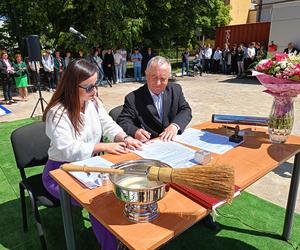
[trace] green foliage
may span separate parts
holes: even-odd
[[[230,20],[229,15],[229,7],[224,5],[224,1],[218,0],[187,0],[183,1],[179,0],[159,0],[155,1],[147,0],[149,8],[148,17],[150,25],[147,28],[143,33],[145,38],[152,42],[152,47],[167,47],[178,46],[189,47],[196,43],[195,36],[196,31],[200,31],[206,35],[210,35],[214,31],[215,27],[227,24]]]
[[[89,0],[41,0],[37,1],[29,0],[8,0],[0,2],[0,15],[8,18],[0,29],[0,40],[5,47],[13,47],[17,44],[21,45],[23,36],[34,34],[40,35],[40,40],[43,46],[47,45],[73,50],[86,49],[94,46],[113,47],[124,46],[128,48],[138,45],[150,46],[158,48],[185,47],[194,45],[196,41],[195,34],[201,30],[205,35],[211,34],[217,26],[225,25],[230,21],[229,12],[229,7],[224,5],[224,1],[220,0],[131,0],[99,0],[95,1]],[[81,41],[74,35],[68,32],[70,25],[84,33],[88,37],[87,41]]]

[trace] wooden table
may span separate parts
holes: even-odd
[[[58,182],[61,188],[61,202],[66,240],[68,249],[75,249],[75,245],[70,204],[70,197],[74,198],[120,240],[131,249],[153,249],[157,248],[193,225],[210,212],[198,204],[171,188],[165,198],[158,202],[160,217],[149,223],[133,223],[128,221],[123,214],[124,203],[116,199],[109,186],[104,186],[91,190],[85,187],[64,171],[58,169],[50,172],[50,175]],[[213,154],[213,159],[211,163],[224,164],[229,164],[233,166],[235,170],[235,183],[243,189],[247,187],[293,156],[295,156],[294,167],[290,187],[283,232],[283,238],[286,240],[290,238],[290,234],[295,206],[299,180],[300,170],[300,137],[291,135],[285,144],[271,144],[264,129],[247,126],[239,126],[243,129],[248,130],[252,129],[254,136],[246,136],[243,144],[221,155]],[[221,128],[222,124],[215,124],[208,122],[193,127],[199,129],[204,129],[210,132],[225,134],[226,130]],[[121,156],[111,155],[102,156],[114,163],[131,159],[140,159],[137,155],[131,153]]]

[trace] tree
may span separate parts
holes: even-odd
[[[171,45],[187,47],[195,43],[195,32],[201,28],[202,32],[207,35],[211,35],[214,31],[216,27],[225,25],[230,22],[229,11],[229,6],[225,6],[223,0],[184,0],[186,1],[178,0],[147,0],[148,12],[147,12],[150,25],[144,29],[143,37],[147,41],[151,41],[153,47],[171,47]]]
[[[4,17],[4,24],[1,30],[0,38],[5,46],[13,47],[17,44],[21,45],[23,36],[34,34],[39,35],[42,44],[76,51],[80,48],[88,48],[99,45],[110,47],[124,46],[130,48],[136,45],[142,45],[169,48],[173,46],[189,46],[195,42],[195,34],[200,28],[207,35],[211,34],[217,26],[224,25],[230,21],[229,12],[229,7],[224,5],[224,1],[220,0],[126,0],[44,0],[35,1],[31,0],[7,0],[0,2],[0,16]],[[68,32],[70,25],[83,33],[89,38],[85,41],[79,41],[76,36]]]

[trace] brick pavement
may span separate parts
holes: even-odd
[[[178,77],[177,82],[181,84],[186,98],[192,107],[193,113],[193,118],[190,125],[210,120],[213,113],[244,115],[268,116],[273,100],[271,96],[262,92],[265,89],[254,79],[236,79],[231,76],[204,74],[204,77]],[[288,191],[292,169],[293,158],[276,169],[247,189],[248,191],[253,193],[260,197],[284,207],[286,206]],[[123,103],[124,96],[131,91],[142,85],[138,83],[114,84],[112,88],[99,87],[98,91],[99,95],[108,110]],[[0,117],[0,122],[10,121],[29,117],[38,98],[38,93],[31,93],[28,102],[23,102],[19,101],[15,104],[7,106],[13,113],[6,116]],[[295,123],[293,131],[294,134],[300,135],[300,120],[299,116],[300,102],[298,97],[295,102]],[[48,101],[52,94],[43,90],[42,95]],[[40,103],[34,115],[41,115]],[[300,203],[298,199],[296,210],[300,213]],[[2,97],[2,93],[0,93],[0,100]],[[19,100],[16,96],[15,100]]]

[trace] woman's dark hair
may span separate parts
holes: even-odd
[[[79,59],[69,63],[63,75],[62,79],[57,88],[45,110],[43,117],[43,121],[46,121],[47,114],[52,107],[59,105],[58,109],[56,110],[53,118],[55,117],[56,113],[59,108],[63,107],[67,112],[70,120],[77,134],[81,133],[80,132],[80,127],[84,124],[80,117],[80,105],[79,90],[78,85],[82,82],[94,75],[97,71],[96,66],[84,59]]]

